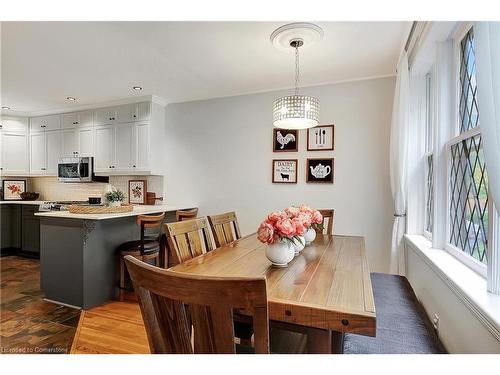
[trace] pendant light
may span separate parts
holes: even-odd
[[[272,41],[283,45],[283,38],[279,37],[285,33],[288,37],[293,36],[288,41],[289,48],[293,48],[295,53],[295,90],[293,95],[281,97],[273,102],[273,123],[274,127],[286,129],[305,129],[317,126],[319,122],[319,100],[311,96],[301,95],[299,91],[300,76],[299,53],[299,48],[304,45],[304,39],[298,36],[301,29],[306,29],[310,32],[305,36],[310,37],[311,28],[317,35],[322,36],[322,31],[317,25],[300,23],[301,24],[294,24],[286,25],[276,30],[271,36]]]

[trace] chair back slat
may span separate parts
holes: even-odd
[[[325,234],[333,235],[334,217],[334,210],[332,209],[319,209],[321,210],[317,210],[322,214],[323,218],[323,223],[322,221],[323,226],[323,230],[317,230],[317,232],[321,233],[325,230],[326,230]],[[328,220],[328,224],[326,227],[325,223],[327,219]]]
[[[241,238],[241,234],[237,218],[235,212],[222,213],[224,214],[208,216],[208,220],[212,229],[214,236],[216,247],[220,247],[232,242],[240,238]]]
[[[170,249],[174,254],[180,263],[205,253],[214,249],[214,247],[205,218],[197,219],[165,224],[165,228]]]
[[[235,353],[233,318],[233,309],[246,309],[252,313],[255,330],[255,345],[256,353],[269,353],[268,311],[266,285],[265,277],[247,278],[226,278],[190,275],[154,267],[131,256],[126,256],[125,261],[135,289],[138,293],[138,297],[148,337],[151,353]],[[188,306],[193,326],[194,340],[194,349],[191,343],[188,320],[186,313],[186,306]]]
[[[192,209],[181,210],[177,210],[176,213],[176,217],[177,221],[191,220],[196,218],[198,214],[198,208],[190,208]]]

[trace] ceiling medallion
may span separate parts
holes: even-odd
[[[295,23],[282,26],[274,31],[271,35],[270,39],[274,46],[281,50],[294,50],[295,54],[295,90],[293,95],[282,97],[274,101],[273,106],[273,126],[278,128],[289,129],[305,129],[317,126],[319,122],[319,100],[315,97],[303,95],[299,93],[300,72],[299,57],[299,49],[305,45],[310,45],[323,37],[323,31],[319,26],[308,23]]]

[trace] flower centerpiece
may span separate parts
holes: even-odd
[[[122,203],[125,197],[124,193],[120,190],[112,186],[110,191],[109,191],[105,193],[105,197],[108,202],[110,206],[115,207],[120,206]]]
[[[292,260],[294,256],[298,255],[307,243],[314,241],[316,234],[315,228],[321,227],[323,218],[320,212],[307,206],[303,205],[298,207],[289,207],[282,211],[276,211],[271,213],[267,217],[260,225],[257,231],[258,239],[269,246],[266,249],[266,255],[275,267],[284,267]]]
[[[321,213],[317,210],[310,207],[306,205],[302,205],[298,207],[290,207],[285,210],[291,218],[300,221],[305,229],[303,234],[302,234],[305,241],[305,245],[308,245],[315,240],[316,236],[316,231],[319,231],[323,229],[323,217]]]

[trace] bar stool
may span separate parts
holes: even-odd
[[[181,210],[177,210],[176,213],[176,220],[178,221],[182,221],[189,220],[197,218],[198,210],[198,208],[190,208],[192,209]]]
[[[136,221],[137,225],[140,226],[140,240],[127,241],[119,246],[117,250],[119,254],[120,272],[120,278],[119,287],[120,289],[119,298],[121,302],[123,300],[125,287],[125,268],[124,257],[130,255],[144,262],[146,262],[154,258],[155,266],[160,267],[160,251],[163,245],[162,236],[162,225],[165,217],[165,213],[158,215],[138,215]]]

